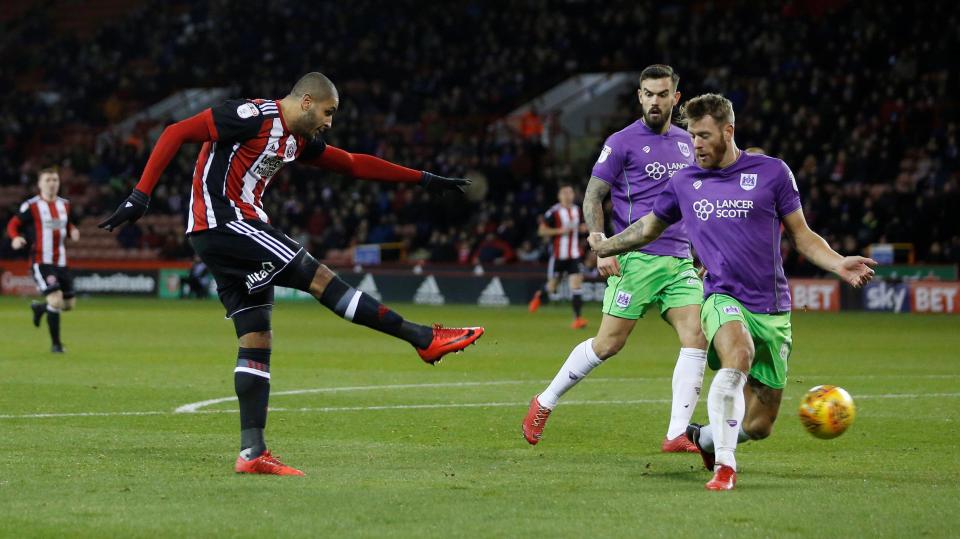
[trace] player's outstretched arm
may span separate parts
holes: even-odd
[[[849,256],[845,257],[834,251],[824,239],[809,228],[801,208],[783,217],[783,222],[788,232],[793,238],[799,252],[814,264],[822,269],[834,273],[853,286],[858,288],[871,280],[874,274],[872,266],[876,266],[877,262],[869,258],[858,256]]]
[[[417,183],[422,187],[431,191],[465,191],[465,187],[471,183],[469,179],[444,177],[425,171],[419,171],[398,165],[371,155],[350,153],[336,147],[328,145],[318,156],[303,161],[308,164],[361,179],[380,181],[406,183]]]
[[[602,232],[592,232],[588,238],[591,248],[602,258],[635,250],[648,244],[658,238],[669,225],[660,219],[651,211],[618,234],[607,239]]]
[[[217,131],[213,121],[212,109],[206,109],[201,113],[166,127],[154,147],[139,181],[131,195],[125,199],[113,214],[97,225],[110,231],[126,222],[135,222],[146,213],[149,205],[149,198],[162,173],[182,145],[187,142],[203,142],[217,140]]]

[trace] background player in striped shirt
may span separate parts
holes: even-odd
[[[550,239],[550,258],[548,263],[547,282],[544,287],[536,292],[529,304],[529,312],[535,312],[544,303],[548,302],[551,294],[555,294],[559,283],[563,276],[567,276],[572,298],[574,317],[571,327],[576,330],[585,327],[588,323],[581,315],[583,303],[582,294],[583,277],[582,272],[583,254],[580,243],[580,234],[588,231],[582,220],[581,208],[574,203],[575,195],[572,185],[561,185],[557,193],[558,203],[553,205],[540,219],[538,231],[538,235],[546,239]]]
[[[476,341],[484,332],[483,328],[442,328],[411,323],[370,296],[348,285],[291,238],[270,225],[260,198],[279,168],[295,160],[362,179],[420,184],[430,190],[462,190],[469,180],[442,177],[423,171],[412,170],[369,155],[353,154],[325,144],[320,134],[332,127],[332,120],[340,102],[337,89],[327,77],[315,71],[302,77],[287,96],[279,100],[230,100],[166,128],[157,142],[134,192],[99,226],[111,230],[125,222],[134,222],[147,211],[149,196],[166,166],[184,142],[203,142],[194,172],[187,235],[196,253],[210,269],[217,282],[219,296],[235,326],[239,347],[234,379],[240,407],[241,449],[235,465],[235,472],[286,475],[304,475],[299,470],[282,464],[267,451],[263,433],[266,424],[272,342],[271,317],[275,284],[308,292],[338,316],[408,341],[426,363],[435,364],[447,353],[459,351]]]
[[[29,199],[20,206],[19,211],[7,224],[8,235],[12,238],[11,245],[13,249],[20,249],[30,243],[26,236],[31,236],[31,272],[39,290],[46,298],[46,302],[35,302],[31,304],[34,325],[39,328],[42,317],[46,313],[51,341],[51,352],[64,353],[60,335],[60,313],[75,307],[75,296],[72,277],[67,267],[65,240],[68,236],[74,241],[79,240],[79,230],[69,221],[70,207],[69,201],[58,196],[60,181],[59,174],[55,166],[38,171],[38,181],[39,195]],[[26,233],[21,233],[21,227],[26,229]]]

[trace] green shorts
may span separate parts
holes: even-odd
[[[703,300],[703,286],[690,259],[653,255],[637,252],[632,252],[617,256],[622,275],[608,277],[604,298],[602,313],[633,320],[643,317],[648,308],[653,304],[657,304],[662,317],[668,309],[690,305],[700,305]]]
[[[708,343],[708,365],[716,371],[721,366],[719,358],[712,344],[713,338],[723,324],[733,321],[740,321],[746,327],[753,339],[755,347],[755,355],[749,375],[766,386],[776,389],[785,388],[788,368],[788,360],[792,350],[792,339],[791,316],[789,312],[774,314],[756,314],[749,311],[737,300],[730,296],[722,294],[712,294],[705,301],[701,309],[701,318],[702,328]]]

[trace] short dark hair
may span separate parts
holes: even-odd
[[[310,72],[301,77],[294,85],[289,94],[301,97],[306,94],[310,94],[314,99],[321,100],[337,94],[336,88],[330,79],[321,73],[317,72]]]
[[[640,74],[639,81],[640,86],[644,80],[653,79],[670,78],[674,91],[678,86],[680,77],[671,66],[663,64],[653,64],[643,69]]]
[[[680,109],[680,120],[685,124],[697,121],[708,115],[714,118],[718,125],[731,124],[735,124],[735,116],[732,103],[729,99],[719,94],[713,93],[708,93],[692,98],[682,105]]]
[[[36,171],[36,178],[38,182],[41,175],[45,174],[59,174],[59,166],[55,165],[46,165]]]

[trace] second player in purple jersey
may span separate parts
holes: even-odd
[[[673,125],[663,134],[651,129],[640,119],[608,138],[592,171],[593,176],[611,185],[611,199],[613,206],[613,224],[615,233],[619,233],[633,222],[650,212],[654,201],[674,174],[693,164],[690,135],[684,130]],[[642,248],[641,253],[690,259],[689,245],[682,223],[670,227],[655,241]]]
[[[653,210],[610,239],[601,232],[591,232],[588,242],[600,257],[629,252],[652,242],[673,223],[682,221],[709,274],[704,288],[707,296],[701,310],[701,323],[707,341],[709,366],[717,371],[707,396],[709,425],[689,424],[685,436],[695,444],[707,469],[715,472],[704,488],[716,491],[732,490],[737,482],[736,444],[768,437],[779,412],[793,340],[790,319],[790,299],[780,253],[781,224],[791,236],[798,252],[813,264],[858,288],[873,278],[875,261],[859,256],[843,256],[834,251],[823,238],[811,230],[804,219],[794,177],[782,160],[743,153],[734,142],[735,117],[731,100],[717,94],[705,94],[689,100],[680,110],[693,140],[697,165],[679,172],[655,200]]]
[[[707,272],[704,284],[705,296],[718,293],[733,296],[754,313],[790,312],[791,300],[780,251],[782,218],[802,208],[793,174],[784,162],[777,158],[741,152],[739,158],[727,167],[720,169],[705,169],[695,166],[679,172],[668,184],[654,202],[653,213],[666,223],[676,223],[683,220],[688,234]]]

